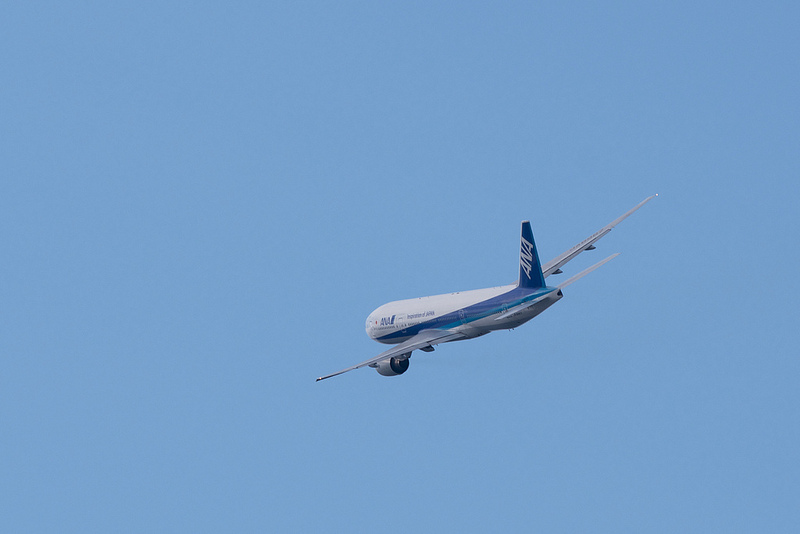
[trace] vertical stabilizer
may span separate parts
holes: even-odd
[[[529,221],[523,221],[521,228],[520,255],[520,266],[518,287],[534,289],[544,287],[545,283],[540,262],[536,248],[530,223]]]

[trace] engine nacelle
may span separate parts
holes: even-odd
[[[376,369],[378,373],[384,376],[396,376],[402,374],[408,370],[410,363],[409,357],[405,356],[400,358],[396,357],[393,357],[389,359],[378,362],[376,366]]]

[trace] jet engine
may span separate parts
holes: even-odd
[[[401,357],[393,357],[389,359],[381,361],[376,364],[376,369],[378,373],[384,376],[396,376],[404,373],[408,369],[410,364],[409,357],[405,355]]]

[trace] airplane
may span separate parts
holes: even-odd
[[[319,381],[367,366],[374,368],[383,376],[396,376],[404,373],[409,369],[411,353],[415,350],[432,352],[436,344],[476,338],[497,330],[514,329],[534,318],[563,297],[563,289],[616,257],[619,253],[610,256],[555,286],[546,286],[545,277],[562,273],[561,267],[584,251],[596,249],[594,244],[622,221],[658,195],[656,194],[645,199],[623,215],[549,262],[541,266],[529,220],[521,222],[519,279],[515,284],[391,302],[380,306],[366,318],[366,332],[371,339],[386,344],[397,345],[376,356],[358,364],[315,379]]]

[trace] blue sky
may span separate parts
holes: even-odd
[[[799,8],[793,3],[454,3],[444,2],[18,3],[0,6],[2,178],[0,182],[0,325],[0,530],[11,532],[273,531],[384,532],[794,532],[800,519],[800,367],[796,340],[798,287]],[[370,358],[381,350],[362,330],[367,313],[389,300],[511,283],[517,274],[519,221],[529,218],[545,262],[654,193],[661,194],[601,241],[597,251],[570,264],[566,276],[615,251],[623,255],[570,288],[556,306],[521,328],[415,355],[408,374],[389,379],[363,369],[317,384],[313,378]]]

